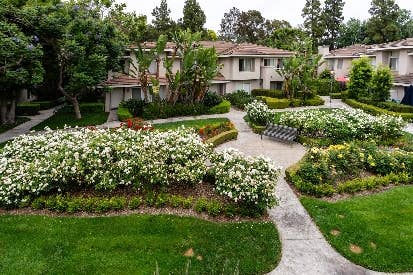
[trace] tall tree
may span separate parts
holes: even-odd
[[[307,33],[312,41],[314,51],[320,43],[325,30],[325,27],[323,23],[322,17],[322,13],[321,2],[318,0],[306,0],[306,3],[302,11],[302,16],[304,19],[304,27]]]
[[[206,22],[206,16],[204,12],[199,4],[196,0],[186,0],[185,3],[183,11],[183,17],[181,20],[181,22],[183,29],[188,29],[192,31],[193,32],[201,32],[203,29]]]
[[[29,88],[41,82],[43,78],[43,70],[41,62],[41,58],[43,53],[41,47],[38,43],[38,38],[27,36],[14,24],[1,19],[0,20],[0,108],[0,124],[13,124],[15,121],[15,111],[17,95],[20,90],[25,88]]]
[[[398,25],[400,14],[400,10],[399,6],[395,2],[395,0],[372,0],[371,5],[369,12],[372,15],[367,24],[367,34],[371,42],[376,43],[381,43],[388,42],[400,39],[400,30]]]
[[[400,35],[402,39],[410,37],[413,37],[413,16],[411,10],[401,9],[399,14],[399,18],[398,23],[400,31]]]
[[[152,12],[152,16],[155,18],[151,21],[154,27],[159,34],[165,34],[171,36],[174,30],[175,22],[170,18],[171,11],[168,7],[167,1],[165,0],[161,0],[160,6],[155,7]]]
[[[309,38],[305,32],[298,28],[284,27],[275,30],[272,33],[265,41],[265,45],[271,47],[292,51],[296,49],[294,45]]]
[[[362,21],[358,19],[352,18],[350,18],[346,23],[342,24],[339,36],[337,40],[337,45],[339,48],[342,47],[351,46],[349,45],[357,44],[368,43],[368,40],[366,40],[366,21]]]
[[[220,39],[227,41],[237,42],[238,38],[238,26],[240,18],[241,13],[239,9],[235,7],[233,7],[230,11],[224,14],[224,18],[221,21],[219,35]]]
[[[337,40],[343,20],[344,20],[343,13],[343,9],[345,4],[344,0],[325,0],[323,12],[323,21],[325,25],[325,44],[329,45],[331,50],[337,48]]]
[[[238,38],[238,42],[243,42],[256,43],[265,38],[266,31],[265,30],[265,19],[259,11],[255,10],[250,10],[246,12],[241,12],[239,19],[237,28]]]

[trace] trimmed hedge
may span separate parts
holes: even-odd
[[[413,113],[413,106],[409,105],[406,105],[393,102],[379,102],[381,103],[377,103],[377,107],[379,107],[385,109],[389,111],[400,113]]]
[[[133,116],[131,112],[127,108],[120,105],[118,108],[117,113],[119,121],[124,121],[128,119],[133,118]]]
[[[317,95],[323,96],[327,96],[331,93],[329,92],[336,93],[337,93],[341,91],[340,83],[335,80],[327,79],[319,79],[315,81],[314,85],[317,92]]]
[[[225,99],[226,99],[231,102],[232,106],[236,106],[235,107],[243,110],[245,106],[246,105],[252,102],[255,98],[251,95],[245,92],[245,91],[240,90],[226,95],[225,94]]]
[[[284,109],[290,107],[290,103],[291,103],[289,99],[281,99],[269,97],[261,96],[263,97],[259,97],[264,100],[268,107],[268,108],[273,109]]]
[[[261,89],[255,89],[251,91],[251,95],[256,97],[260,96],[265,97],[275,98],[282,99],[286,98],[284,92],[279,90]]]
[[[231,102],[230,102],[227,100],[223,100],[222,102],[217,105],[210,108],[209,111],[210,114],[222,114],[230,112],[231,106]]]
[[[17,104],[16,109],[16,115],[25,115],[30,116],[37,115],[41,109],[40,104],[36,103],[32,103],[28,102],[30,103],[23,103]]]
[[[354,193],[366,190],[375,189],[380,187],[384,187],[390,185],[402,185],[411,183],[412,179],[409,175],[405,174],[396,174],[392,173],[384,176],[373,176],[365,178],[360,178],[349,181],[342,183],[337,186],[337,193]]]
[[[79,105],[81,113],[100,113],[104,111],[104,103],[79,103]],[[74,113],[73,105],[68,105],[59,110],[61,111],[60,112]]]
[[[238,135],[238,131],[236,129],[232,129],[234,130],[227,131],[220,134],[211,138],[206,141],[207,143],[211,143],[215,147],[224,143],[228,141],[237,139]]]
[[[404,120],[411,121],[413,120],[413,113],[399,113],[393,112],[371,105],[359,102],[353,99],[343,99],[343,103],[344,102],[352,107],[356,108],[361,109],[366,112],[375,115],[383,115],[383,114],[402,117]]]

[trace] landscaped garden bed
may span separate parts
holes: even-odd
[[[12,129],[26,122],[30,121],[30,119],[25,117],[17,117],[15,123],[11,124],[0,125],[0,134]]]
[[[227,274],[265,274],[274,269],[281,257],[281,246],[275,226],[270,222],[217,223],[192,218],[161,215],[133,215],[113,217],[96,217],[92,218],[32,216],[22,215],[0,215],[1,231],[0,238],[2,253],[0,260],[0,272],[4,274],[17,273],[25,274],[30,273],[110,273],[123,274],[139,272],[141,274],[165,273],[182,274],[211,274],[218,271]]]

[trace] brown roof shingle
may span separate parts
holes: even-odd
[[[411,73],[407,75],[402,75],[394,76],[394,78],[393,82],[399,84],[409,85],[413,85],[413,73]]]
[[[111,79],[107,80],[101,84],[101,86],[116,87],[129,87],[134,86],[139,87],[141,84],[138,78],[134,77],[124,74],[119,74]],[[166,85],[167,83],[167,79],[163,77],[160,77],[159,80],[161,85]],[[155,77],[155,75],[150,75],[149,77],[150,79],[150,76]]]
[[[337,56],[344,57],[359,57],[367,54],[369,49],[370,49],[374,46],[371,45],[357,44],[331,51],[327,56],[326,54],[327,59],[328,57],[332,58]]]
[[[387,43],[379,44],[375,46],[372,50],[380,50],[388,48],[393,48],[406,47],[413,48],[413,37],[409,38],[408,38],[400,40]]]

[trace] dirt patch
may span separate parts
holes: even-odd
[[[185,257],[193,257],[194,255],[194,253],[193,248],[191,248],[187,250],[184,254]]]
[[[356,245],[352,244],[350,244],[350,251],[354,253],[355,254],[361,254],[363,251],[364,250],[360,247]]]
[[[334,230],[336,229],[330,231],[330,233],[331,235],[336,236],[340,235],[342,233],[338,230]]]
[[[336,202],[355,197],[359,197],[368,196],[384,192],[389,190],[395,187],[401,186],[402,185],[397,185],[391,184],[391,185],[380,187],[373,189],[361,191],[353,194],[337,194],[331,197],[325,197],[319,198],[325,201],[332,202]]]

